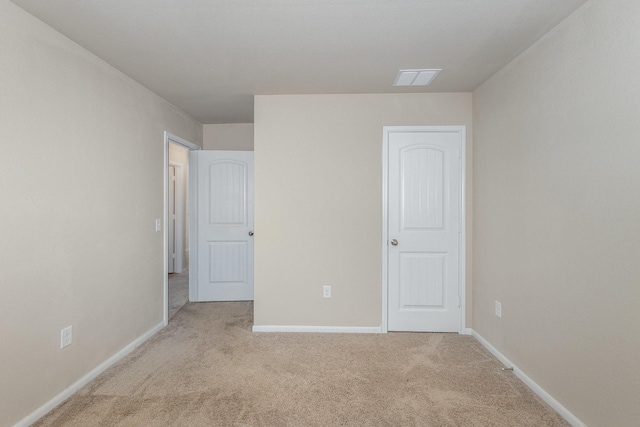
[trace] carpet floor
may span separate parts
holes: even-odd
[[[189,277],[188,273],[172,273],[168,275],[168,318],[171,319],[184,305],[188,300],[188,285]]]
[[[535,395],[511,372],[501,370],[502,365],[472,337],[452,334],[401,333],[370,334],[251,333],[253,304],[249,302],[226,303],[187,303],[174,317],[168,326],[120,362],[115,365],[39,421],[36,426],[517,426],[568,426],[566,422]]]

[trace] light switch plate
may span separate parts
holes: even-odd
[[[72,341],[72,326],[68,326],[68,327],[62,329],[61,332],[61,349],[71,345]]]
[[[331,286],[327,285],[323,286],[323,298],[331,298]]]

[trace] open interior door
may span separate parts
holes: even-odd
[[[254,250],[253,237],[253,152],[245,151],[221,151],[203,150],[197,152],[198,163],[197,168],[197,242],[198,248],[197,301],[226,301],[253,300],[253,254]]]

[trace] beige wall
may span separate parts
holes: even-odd
[[[471,94],[457,94],[308,95],[280,96],[256,96],[255,101],[255,325],[281,325],[375,327],[381,326],[382,247],[382,126],[407,125],[467,125],[468,167],[472,163],[471,140],[472,128]],[[322,287],[326,284],[332,285],[332,299],[322,299]]]
[[[3,274],[0,283],[0,425],[7,426],[16,423],[163,320],[163,234],[154,232],[154,219],[163,217],[163,130],[200,144],[201,125],[8,1],[0,0],[0,131],[2,135],[0,162],[3,177],[0,187],[0,270]],[[61,328],[73,325],[73,345],[59,349]]]
[[[203,126],[203,148],[207,150],[226,150],[253,151],[254,147],[254,126],[251,122],[247,124],[209,124]]]
[[[588,426],[637,426],[640,419],[640,340],[637,335],[640,330],[640,80],[640,1],[590,1],[520,57],[474,92],[474,313],[473,328]],[[493,315],[495,299],[502,302],[502,320]]]

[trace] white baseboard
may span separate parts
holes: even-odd
[[[159,331],[164,327],[164,322],[158,324],[99,365],[80,379],[29,415],[13,426],[16,427],[27,427],[34,423],[44,416],[61,403],[70,397],[87,384],[110,367],[122,359]]]
[[[512,367],[514,374],[544,401],[550,406],[570,424],[574,427],[587,427],[584,423],[548,393],[521,370],[473,329],[469,329],[471,335],[475,338],[490,352],[502,363],[507,367]]]
[[[254,325],[252,329],[253,332],[294,332],[317,333],[373,333],[375,334],[382,333],[381,327],[345,327],[323,326],[299,326],[277,325]]]

